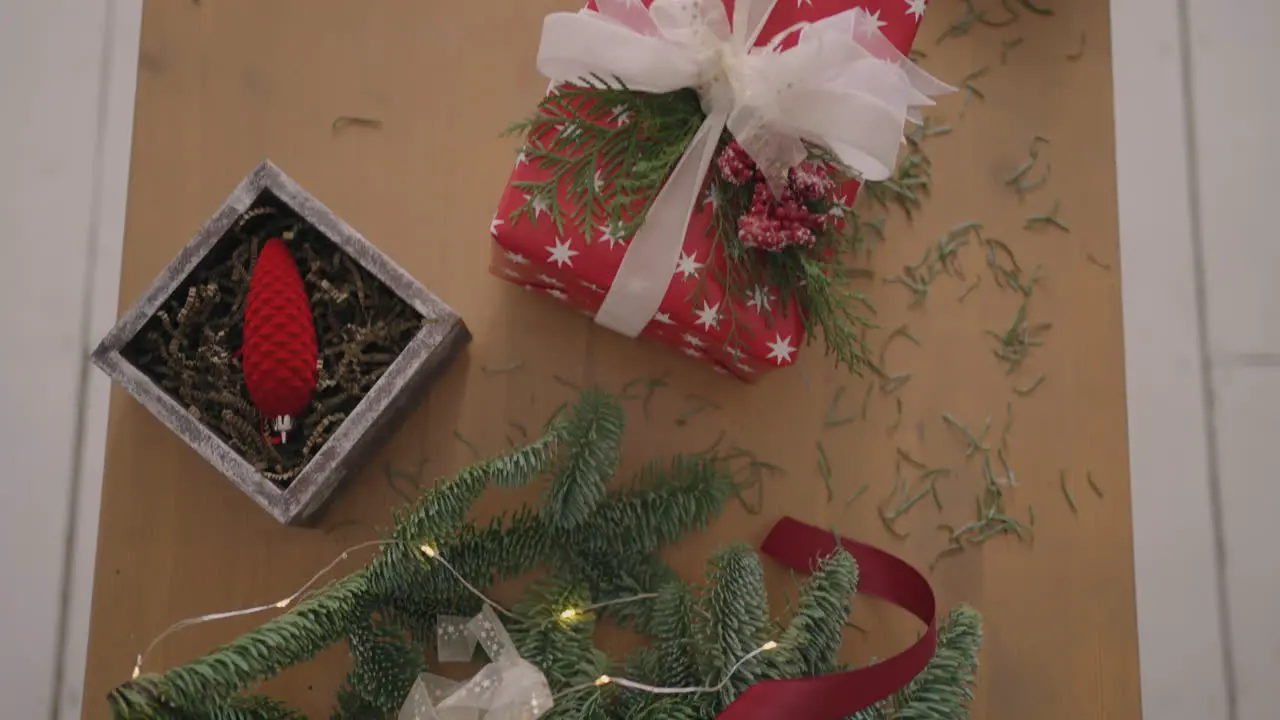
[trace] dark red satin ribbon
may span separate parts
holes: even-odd
[[[905,651],[891,658],[863,668],[819,677],[764,681],[749,688],[718,716],[717,720],[839,720],[869,707],[905,687],[924,669],[935,654],[937,637],[936,600],[929,582],[905,561],[872,546],[842,538],[840,544],[857,562],[859,569],[858,592],[882,598],[910,612],[927,625],[925,634]],[[831,554],[836,548],[833,533],[785,516],[772,529],[761,548],[765,554],[800,572],[811,572],[818,560]]]

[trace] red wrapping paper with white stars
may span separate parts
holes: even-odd
[[[690,223],[679,261],[659,309],[640,335],[752,383],[769,371],[793,364],[806,336],[804,321],[795,307],[781,307],[777,294],[766,287],[756,287],[745,298],[729,297],[715,279],[721,258],[713,256],[709,226],[714,198],[705,193]],[[494,275],[565,302],[593,317],[597,312],[627,250],[627,243],[613,237],[607,228],[596,228],[588,238],[571,222],[559,231],[546,212],[536,212],[536,220],[512,216],[528,199],[515,183],[544,180],[550,175],[519,156],[490,229],[494,244],[490,268]],[[859,7],[880,23],[880,32],[905,55],[909,52],[925,10],[926,0],[779,0],[759,37],[760,46],[796,23],[817,20]],[[836,190],[836,199],[846,207],[855,197],[859,184],[852,182]],[[626,112],[619,112],[610,121],[627,122]],[[724,0],[730,18],[734,0]],[[563,207],[569,207],[562,188],[559,197]],[[606,193],[611,179],[601,178]]]

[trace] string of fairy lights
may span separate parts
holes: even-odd
[[[160,642],[170,635],[183,629],[210,622],[264,612],[274,609],[288,610],[314,585],[353,552],[366,548],[393,545],[407,545],[419,551],[426,560],[435,562],[446,569],[471,593],[494,610],[510,618],[519,619],[517,615],[489,597],[473,585],[452,566],[435,547],[428,543],[416,545],[398,540],[375,540],[359,543],[347,548],[290,595],[275,602],[228,611],[205,614],[175,622],[154,638],[137,657],[132,673],[133,680],[140,676],[145,659]],[[717,685],[690,687],[665,687],[649,685],[625,678],[603,674],[591,682],[569,688],[556,694],[553,698],[561,698],[596,687],[613,685],[655,695],[670,695],[712,693],[721,691],[743,665],[760,655],[778,647],[776,641],[770,640],[742,657],[727,672]],[[658,598],[658,593],[644,593],[605,601],[581,607],[567,607],[557,613],[555,617],[565,623],[575,622],[591,612],[605,607]]]

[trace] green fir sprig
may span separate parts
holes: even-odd
[[[304,716],[276,700],[247,692],[345,639],[354,665],[337,693],[332,720],[390,720],[396,717],[419,674],[430,671],[438,616],[478,613],[483,600],[459,578],[487,592],[497,582],[539,572],[539,577],[505,613],[503,622],[521,656],[541,669],[557,699],[546,720],[712,719],[751,685],[764,680],[804,677],[841,670],[837,657],[859,577],[853,558],[841,550],[816,562],[813,574],[800,585],[796,607],[784,621],[772,618],[761,561],[750,549],[734,545],[712,556],[703,582],[684,583],[661,558],[658,551],[715,518],[738,484],[725,456],[707,453],[647,465],[629,486],[613,487],[625,423],[618,398],[590,388],[548,424],[545,434],[526,446],[464,469],[451,479],[422,490],[417,500],[398,512],[381,551],[365,568],[310,593],[286,612],[213,652],[160,674],[145,673],[111,691],[108,702],[116,719],[169,719],[296,720]],[[966,717],[980,640],[977,614],[961,609],[940,629],[937,657],[906,690],[863,712],[861,717]],[[524,507],[481,522],[468,517],[481,494],[492,487],[515,488],[545,483],[545,502],[537,508]],[[595,629],[609,620],[646,635],[650,642],[624,661],[614,661],[596,646]],[[657,686],[687,688],[722,687],[716,692],[653,694],[592,682],[607,672]],[[777,646],[728,671],[768,639]],[[568,608],[586,608],[566,620]]]

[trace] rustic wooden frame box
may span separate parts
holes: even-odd
[[[299,524],[318,511],[344,478],[357,471],[415,407],[432,380],[461,350],[471,338],[468,329],[455,312],[268,160],[246,177],[213,216],[106,335],[92,355],[92,362],[124,387],[139,402],[274,517],[285,524]],[[183,405],[121,354],[123,349],[170,296],[178,289],[239,217],[250,208],[264,191],[269,191],[319,231],[428,321],[351,413],[284,490],[260,474],[248,461],[185,409]]]

